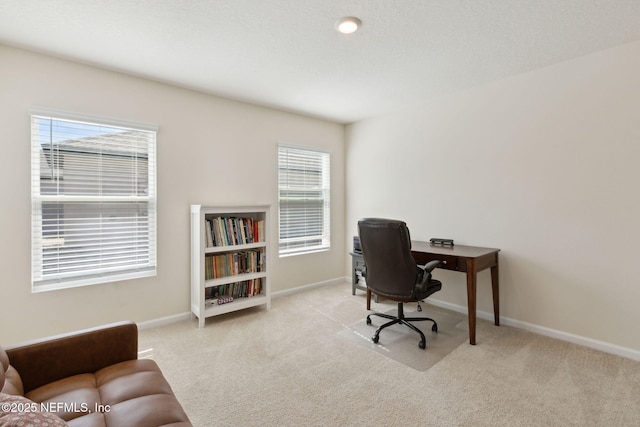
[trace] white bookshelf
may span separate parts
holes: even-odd
[[[206,207],[201,205],[191,205],[191,311],[198,319],[199,327],[204,327],[206,318],[263,304],[270,310],[271,304],[269,273],[267,262],[270,258],[269,241],[269,206]],[[227,225],[226,236],[216,238],[210,225],[214,223]],[[228,296],[233,296],[233,301],[219,304]],[[235,238],[225,237],[233,231]],[[230,227],[231,222],[238,227]],[[258,237],[258,227],[262,231]],[[250,232],[248,224],[253,225]]]

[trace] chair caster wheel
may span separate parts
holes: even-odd
[[[432,328],[432,332],[438,332],[438,329],[437,324],[433,324]]]
[[[375,335],[372,338],[372,342],[374,343],[378,343],[379,339],[379,336]]]
[[[419,344],[419,348],[424,349],[426,348],[426,343],[424,341],[420,341]]]
[[[371,325],[371,323],[372,323],[370,318],[368,317],[367,316],[366,323],[367,325]]]

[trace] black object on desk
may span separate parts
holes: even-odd
[[[433,245],[452,246],[454,245],[454,241],[453,239],[435,238],[431,238],[429,242]]]

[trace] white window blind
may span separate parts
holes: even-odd
[[[115,281],[156,275],[156,131],[109,125],[36,114],[32,114],[32,291],[40,291]]]
[[[279,255],[288,255],[328,249],[330,245],[330,153],[280,145],[278,150],[279,180]]]

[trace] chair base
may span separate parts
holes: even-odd
[[[376,330],[372,340],[374,343],[378,343],[379,339],[379,335],[382,330],[387,327],[396,324],[402,324],[407,326],[419,334],[421,338],[419,342],[419,348],[424,349],[426,348],[426,338],[422,331],[409,322],[422,321],[429,321],[433,322],[432,329],[433,333],[438,331],[436,320],[427,317],[411,318],[404,317],[403,303],[398,301],[398,315],[394,316],[382,313],[373,313],[368,315],[366,321],[367,325],[371,325],[371,316],[378,316],[392,320],[382,325]]]

